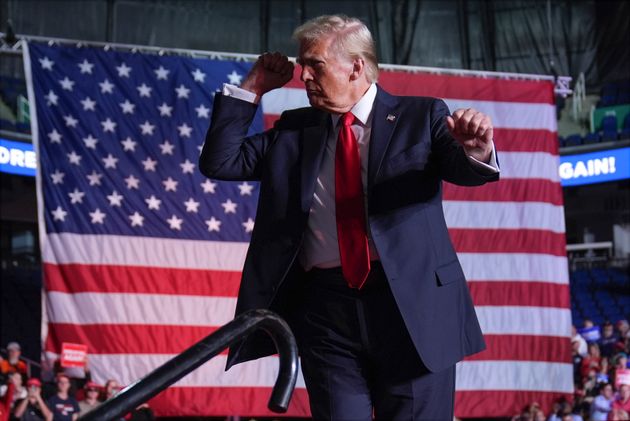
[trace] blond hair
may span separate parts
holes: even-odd
[[[331,46],[335,49],[337,53],[348,55],[351,59],[359,58],[364,60],[366,76],[370,83],[378,81],[378,65],[374,43],[372,36],[368,28],[361,20],[343,15],[324,15],[312,19],[303,24],[296,29],[293,34],[293,39],[297,40],[300,44],[308,44],[314,42],[323,37],[331,35],[335,36]]]

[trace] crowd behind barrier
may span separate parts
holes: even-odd
[[[8,357],[0,360],[0,421],[12,421],[16,420],[27,421],[73,421],[97,407],[103,402],[114,396],[122,387],[116,379],[110,379],[103,386],[92,381],[88,363],[84,368],[62,368],[58,361],[54,367],[54,377],[49,381],[43,381],[36,377],[27,377],[27,366],[21,358],[21,352],[20,345],[16,342],[12,342],[7,345]],[[147,403],[141,405],[118,421],[146,421],[155,419],[153,412]]]
[[[628,354],[630,350],[630,327],[627,320],[623,319],[613,324],[607,321],[601,326],[597,325],[587,318],[580,327],[573,326],[573,335],[571,339],[575,390],[573,401],[557,401],[551,413],[545,414],[538,403],[533,403],[524,408],[522,412],[513,417],[511,421],[605,421],[630,420],[630,367],[628,363]]]
[[[626,319],[619,320],[614,324],[607,321],[601,326],[586,318],[581,326],[574,326],[571,340],[575,391],[573,402],[558,400],[550,413],[545,413],[537,403],[533,403],[513,417],[511,421],[590,421],[630,420],[630,367],[628,360],[630,349],[630,325]],[[103,386],[91,380],[89,365],[83,369],[70,371],[55,363],[55,375],[52,381],[45,382],[35,377],[27,378],[26,365],[20,358],[20,345],[14,342],[7,345],[8,357],[0,362],[1,373],[0,400],[0,421],[24,420],[71,421],[88,412],[116,394],[122,387],[115,379],[108,380]],[[149,405],[144,404],[120,420],[154,420],[154,415]]]

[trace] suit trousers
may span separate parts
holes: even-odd
[[[412,342],[396,304],[381,264],[376,260],[362,290],[348,287],[340,268],[314,269],[305,274],[304,304],[297,333],[303,372],[309,396],[313,420],[452,420],[455,388],[455,366],[432,374],[424,366]]]

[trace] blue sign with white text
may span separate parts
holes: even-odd
[[[36,172],[36,155],[33,149],[33,144],[11,141],[6,139],[0,138],[0,172],[20,175],[35,176]]]
[[[630,178],[630,147],[614,149],[602,151],[581,154],[560,156],[559,174],[561,181],[561,185],[564,187],[621,180]]]

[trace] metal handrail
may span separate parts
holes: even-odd
[[[279,354],[279,372],[268,405],[269,410],[280,413],[286,412],[296,383],[298,372],[298,357],[296,341],[287,323],[273,312],[266,310],[251,310],[244,313],[194,345],[156,369],[140,380],[128,386],[111,399],[78,419],[83,421],[116,419],[128,413],[197,368],[228,347],[243,339],[255,330],[262,329],[272,337]]]

